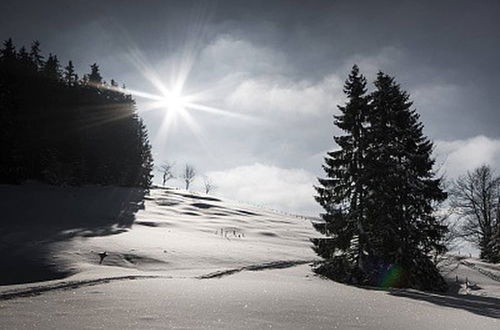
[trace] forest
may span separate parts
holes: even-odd
[[[59,185],[78,185],[91,184],[142,187],[146,188],[151,186],[153,162],[150,145],[146,128],[137,113],[134,99],[112,79],[109,83],[104,81],[97,64],[90,65],[90,72],[79,77],[71,60],[63,68],[56,54],[43,55],[38,41],[34,41],[28,49],[24,46],[17,49],[12,40],[8,39],[3,44],[0,54],[0,142],[1,149],[0,183],[17,184],[32,180]]]

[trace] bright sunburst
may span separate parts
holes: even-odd
[[[162,96],[165,98],[161,101],[166,111],[170,111],[176,113],[184,111],[187,104],[187,100],[179,93],[172,92]]]
[[[252,117],[203,104],[204,95],[205,97],[210,91],[203,91],[193,94],[186,94],[184,87],[194,61],[194,56],[188,55],[183,58],[179,63],[173,63],[176,70],[172,70],[173,74],[160,80],[160,75],[145,59],[141,52],[137,48],[129,50],[129,57],[132,63],[151,84],[156,89],[155,93],[150,93],[131,89],[117,88],[120,91],[148,101],[141,107],[140,111],[162,111],[163,115],[163,119],[157,137],[160,141],[165,139],[171,130],[180,120],[189,127],[192,132],[201,140],[201,128],[193,116],[194,112],[199,111],[219,116],[232,117],[236,119],[247,120],[256,120]]]

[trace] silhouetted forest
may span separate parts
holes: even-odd
[[[53,184],[94,184],[149,187],[152,177],[151,172],[153,165],[150,145],[145,126],[136,113],[135,102],[131,96],[124,94],[113,79],[109,84],[104,82],[97,64],[91,65],[91,72],[79,78],[71,61],[62,67],[56,55],[51,54],[46,58],[42,55],[39,42],[33,42],[29,50],[22,46],[18,51],[11,39],[5,41],[0,52],[0,141],[1,152],[0,173],[0,183],[21,183],[27,180],[36,180]]]

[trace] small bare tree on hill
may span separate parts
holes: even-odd
[[[206,176],[204,176],[204,183],[205,193],[208,194],[215,189],[215,186],[212,181],[210,177]]]
[[[176,177],[175,176],[173,173],[173,171],[174,163],[166,162],[165,162],[160,166],[160,170],[162,173],[162,185],[165,186],[166,182]]]
[[[194,167],[192,165],[186,164],[184,170],[182,177],[184,179],[185,183],[185,189],[188,190],[190,185],[194,179],[196,175],[196,171]]]

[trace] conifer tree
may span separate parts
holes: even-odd
[[[19,60],[24,67],[27,67],[31,64],[31,60],[29,54],[24,46],[22,46],[19,51],[18,54],[18,56]]]
[[[64,80],[68,86],[75,86],[78,80],[78,76],[75,71],[72,61],[69,61],[67,66],[64,69]]]
[[[88,76],[88,81],[92,84],[93,84],[97,85],[102,84],[102,77],[100,73],[99,66],[95,63],[91,65],[91,72]]]
[[[414,287],[418,289],[442,291],[446,289],[446,284],[431,260],[431,252],[445,252],[441,242],[446,229],[433,215],[435,202],[443,201],[447,195],[441,188],[441,180],[435,177],[433,170],[434,161],[431,157],[433,145],[423,134],[423,126],[407,95],[392,78],[380,72],[375,83],[376,90],[367,97],[364,79],[355,66],[345,84],[345,92],[349,99],[344,107],[339,107],[341,115],[336,117],[335,124],[347,134],[334,138],[340,149],[329,153],[325,160],[326,179],[320,179],[317,200],[327,212],[322,217],[325,222],[314,226],[328,238],[312,239],[317,252],[326,259],[315,271],[342,282],[382,286]]]
[[[333,137],[340,149],[328,153],[323,167],[328,177],[319,180],[320,185],[316,189],[318,193],[316,199],[327,212],[321,215],[325,223],[315,225],[316,229],[329,237],[325,239],[314,239],[315,250],[324,257],[334,261],[334,266],[338,271],[337,276],[346,281],[360,281],[356,278],[357,269],[362,267],[363,257],[367,242],[364,227],[364,219],[365,215],[363,175],[364,169],[364,158],[366,151],[365,126],[368,107],[368,98],[366,94],[366,79],[359,73],[359,69],[355,64],[344,86],[344,92],[348,99],[346,105],[338,107],[341,114],[335,117],[335,124],[346,134]]]
[[[1,51],[1,55],[3,60],[7,60],[15,58],[16,54],[16,52],[15,47],[13,43],[12,38],[10,38],[3,42],[4,47]]]
[[[47,60],[44,64],[42,70],[43,74],[48,78],[52,80],[59,80],[61,75],[59,62],[57,56],[52,54],[49,54],[49,56]]]
[[[433,145],[423,133],[423,125],[419,120],[419,115],[411,109],[412,105],[406,92],[402,91],[393,78],[379,71],[375,84],[376,89],[371,95],[371,109],[367,118],[368,123],[367,138],[369,145],[366,156],[366,201],[368,225],[370,236],[370,252],[372,256],[372,269],[374,276],[378,277],[397,268],[399,273],[393,284],[397,286],[408,286],[420,289],[444,291],[447,286],[429,257],[432,251],[444,252],[446,248],[440,244],[447,229],[439,223],[433,214],[435,202],[443,201],[448,195],[441,189],[441,179],[434,176],[433,169],[434,161],[431,157]]]
[[[40,44],[38,40],[34,40],[31,46],[30,53],[31,63],[32,61],[35,70],[40,70],[43,66],[43,57],[41,54]]]

